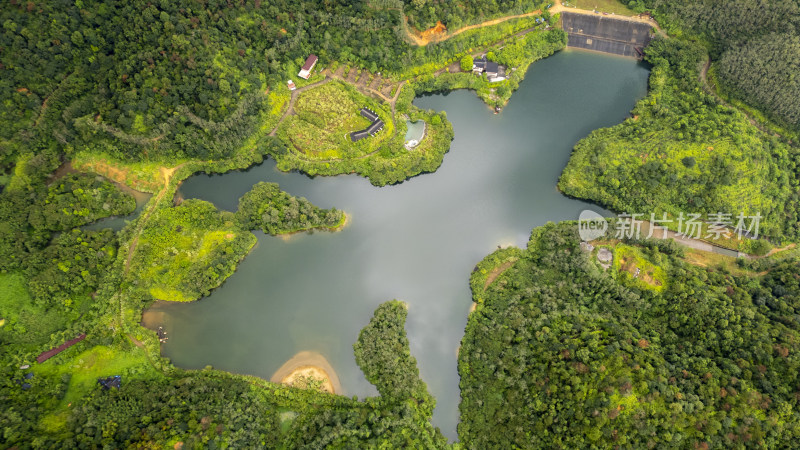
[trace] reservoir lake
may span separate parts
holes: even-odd
[[[300,351],[320,352],[336,370],[344,395],[364,397],[378,394],[356,365],[351,347],[379,304],[396,298],[410,305],[406,330],[423,379],[438,402],[433,421],[450,439],[456,439],[459,396],[457,354],[472,301],[468,281],[475,264],[500,246],[526,246],[531,229],[550,221],[575,220],[584,208],[610,215],[598,206],[565,197],[555,187],[574,145],[593,130],[625,121],[635,102],[646,94],[648,71],[647,65],[631,59],[568,49],[533,64],[508,105],[497,116],[469,90],[416,98],[417,107],[445,111],[455,130],[455,139],[437,172],[424,174],[397,185],[378,188],[356,175],[311,178],[299,173],[280,173],[271,159],[248,170],[218,175],[195,174],[180,186],[179,196],[210,201],[223,210],[235,211],[240,197],[259,181],[275,182],[292,195],[304,197],[320,207],[342,209],[352,218],[344,230],[273,238],[257,231],[258,243],[229,279],[209,296],[189,304],[158,302],[144,314],[147,327],[163,326],[170,337],[161,350],[176,366],[193,369],[211,365],[218,369],[269,379],[280,366]]]

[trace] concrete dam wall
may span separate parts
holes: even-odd
[[[651,40],[651,26],[645,23],[635,22],[604,15],[582,14],[563,12],[561,16],[562,27],[568,34],[568,47],[579,48],[637,58],[641,57],[641,51]]]

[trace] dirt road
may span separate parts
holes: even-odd
[[[477,24],[466,26],[450,33],[429,38],[419,35],[411,31],[408,26],[404,27],[407,37],[418,46],[425,46],[432,42],[440,42],[446,40],[473,29],[486,27],[495,25],[509,20],[533,16],[542,14],[542,9],[523,14],[512,15],[490,20]],[[560,0],[555,0],[553,6],[547,10],[552,14],[567,12],[578,14],[591,15],[603,15],[602,13],[563,6]],[[607,16],[615,19],[641,23],[645,23],[655,28],[662,36],[667,36],[653,19],[647,18],[615,15],[613,16]],[[405,16],[402,20],[405,21]]]

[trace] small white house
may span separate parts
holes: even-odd
[[[317,55],[311,54],[306,60],[298,75],[300,77],[307,80],[310,76],[312,71],[318,60]]]

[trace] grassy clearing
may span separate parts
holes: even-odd
[[[31,299],[27,289],[27,283],[25,279],[21,274],[13,273],[8,273],[4,274],[0,274],[0,317],[6,319],[9,323],[17,319],[23,310],[30,307]]]
[[[69,408],[92,391],[100,388],[97,379],[115,375],[122,375],[123,386],[128,377],[138,379],[155,379],[164,376],[151,366],[144,350],[136,347],[128,351],[105,346],[96,346],[84,351],[65,363],[58,364],[52,360],[34,366],[33,371],[39,377],[45,377],[56,378],[69,376],[69,381],[66,392],[55,410],[42,418],[40,423],[41,427],[49,432],[58,432],[65,426]]]
[[[163,181],[160,170],[161,166],[175,166],[185,161],[145,161],[137,162],[123,161],[105,154],[101,153],[83,151],[76,154],[72,160],[72,166],[78,170],[95,172],[117,182],[127,185],[139,191],[154,193],[163,188]]]
[[[605,12],[628,16],[635,16],[637,13],[630,9],[619,1],[617,0],[568,0],[570,1],[561,2],[566,6],[586,10],[596,10],[600,12]]]
[[[74,317],[66,317],[57,310],[47,310],[33,302],[28,290],[27,281],[23,275],[16,273],[0,274],[0,320],[4,321],[0,329],[0,338],[5,342],[9,342],[33,348],[49,341],[51,334],[65,327],[69,320],[73,321]]]
[[[101,346],[93,347],[78,354],[68,362],[60,364],[50,361],[34,366],[35,373],[45,376],[71,374],[68,389],[61,403],[65,406],[80,399],[97,386],[98,378],[116,375],[128,376],[135,375],[136,379],[161,377],[160,372],[156,371],[149,362],[145,351],[137,347],[124,351],[117,347]]]
[[[756,276],[756,273],[743,269],[736,263],[737,258],[724,255],[687,248],[685,252],[684,260],[689,263],[701,267],[705,267],[721,269],[737,276]]]
[[[376,101],[361,94],[349,85],[339,82],[332,82],[303,93],[299,96],[294,109],[296,114],[284,122],[281,135],[297,151],[310,158],[325,160],[354,158],[373,152],[394,132],[391,114],[387,107],[383,107]],[[366,128],[371,122],[359,114],[360,109],[366,106],[377,113],[384,122],[384,129],[375,135],[355,143],[351,141],[349,133]]]
[[[509,268],[522,257],[523,251],[516,247],[509,247],[497,250],[478,263],[470,278],[470,284],[473,294],[473,298],[476,303],[482,303],[486,290],[503,272]]]
[[[210,292],[234,272],[237,264],[249,251],[256,242],[255,236],[248,231],[241,231],[235,224],[232,213],[221,213],[210,203],[194,200],[188,200],[178,207],[161,209],[155,212],[140,236],[137,250],[131,262],[131,274],[153,298],[172,301],[193,301]]]
[[[278,123],[283,114],[288,107],[291,97],[291,92],[288,88],[288,86],[282,85],[268,93],[268,98],[271,108],[265,115],[263,118],[262,124],[259,130],[261,132],[270,132]]]
[[[654,263],[638,248],[622,244],[620,244],[613,249],[614,257],[613,264],[614,272],[620,281],[634,285],[640,288],[652,290],[658,292],[662,291],[665,287],[667,283],[667,276],[664,268]]]

